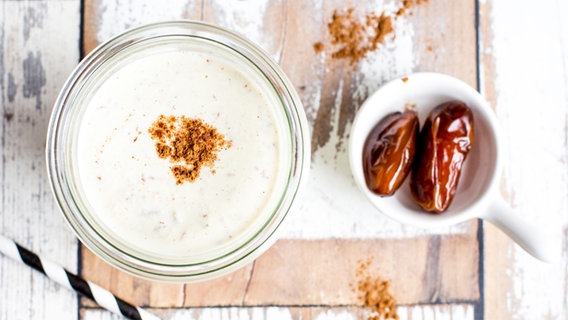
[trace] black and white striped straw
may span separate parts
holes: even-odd
[[[0,252],[7,256],[24,263],[42,273],[63,286],[73,290],[91,299],[104,308],[110,311],[131,319],[142,320],[159,319],[158,317],[146,311],[139,307],[132,305],[117,297],[109,291],[70,272],[59,265],[45,259],[41,258],[36,254],[21,246],[12,240],[0,235]]]

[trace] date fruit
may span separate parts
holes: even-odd
[[[439,105],[430,113],[419,136],[417,152],[411,175],[411,193],[414,199],[424,210],[434,213],[444,212],[452,202],[457,188],[463,164],[472,146],[474,138],[474,132],[473,113],[467,105],[459,101],[450,101]]]
[[[373,129],[367,138],[364,145],[363,156],[363,167],[366,183],[369,189],[375,193],[382,196],[390,196],[398,189],[411,170],[413,160],[416,150],[416,146],[419,130],[419,121],[416,112],[412,111],[407,111],[403,113],[399,112],[391,113],[381,120]]]

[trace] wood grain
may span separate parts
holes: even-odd
[[[567,241],[568,209],[568,173],[566,143],[568,108],[568,59],[568,25],[562,17],[554,13],[568,10],[566,2],[547,1],[534,5],[527,3],[490,1],[480,4],[480,47],[482,91],[495,107],[501,128],[506,156],[502,192],[518,215],[536,227],[544,228],[564,244],[561,262],[549,265],[535,260],[517,246],[500,231],[490,225],[485,226],[485,318],[490,319],[568,319],[566,300],[568,278],[566,248]],[[530,20],[531,32],[520,34],[513,32]]]
[[[0,139],[1,143],[0,156],[2,160],[0,168],[1,199],[0,232],[36,252],[63,265],[70,270],[77,271],[77,240],[65,223],[53,200],[45,168],[45,146],[47,125],[55,98],[64,81],[79,60],[78,42],[79,38],[79,1],[0,1],[0,90],[1,98]],[[41,319],[54,318],[63,319],[77,313],[77,299],[75,294],[46,279],[43,275],[19,263],[0,256],[0,319]]]
[[[400,304],[406,305],[461,302],[468,301],[473,303],[480,298],[478,286],[478,253],[474,249],[476,240],[466,235],[457,235],[444,238],[423,236],[412,239],[390,240],[379,239],[375,240],[280,240],[266,253],[251,264],[223,278],[198,284],[187,284],[182,295],[180,285],[164,285],[138,279],[114,269],[85,250],[84,254],[83,275],[131,302],[140,305],[155,307],[249,306],[330,306],[359,305],[358,294],[354,287],[359,279],[356,275],[360,262],[371,258],[374,262],[368,270],[372,275],[391,280],[394,294]]]
[[[202,1],[192,0],[176,0],[168,1],[167,5],[158,1],[143,1],[129,0],[125,1],[113,0],[98,1],[94,0],[85,0],[84,5],[83,14],[84,18],[83,35],[83,42],[84,54],[86,55],[99,44],[128,29],[144,24],[168,20],[181,19],[200,19],[202,15]]]
[[[446,0],[444,1],[431,1],[418,7],[409,18],[415,26],[414,44],[415,44],[414,54],[417,64],[413,71],[433,71],[448,74],[460,79],[475,88],[477,84],[477,51],[474,45],[476,41],[476,20],[475,1],[459,2]]]

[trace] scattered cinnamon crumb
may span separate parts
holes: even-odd
[[[420,5],[428,2],[428,0],[403,0],[402,3],[402,5],[396,13],[396,17],[402,16],[403,15],[409,11],[413,5]],[[409,15],[412,15],[412,13],[409,13]]]
[[[134,138],[133,141],[134,142],[136,142],[138,140],[138,136]]]
[[[315,53],[319,53],[319,52],[323,51],[324,47],[323,43],[322,42],[318,42],[313,45],[313,50],[314,48]]]
[[[367,259],[365,260],[359,261],[359,265],[356,271],[357,281],[356,287],[359,294],[358,298],[362,302],[364,306],[370,309],[370,313],[367,319],[370,320],[398,320],[399,318],[396,308],[396,303],[395,299],[390,292],[391,281],[377,276],[372,276],[369,270],[368,270],[374,259]]]
[[[199,119],[193,119],[182,116],[168,116],[160,115],[148,130],[155,143],[156,152],[160,158],[168,159],[174,164],[170,169],[176,180],[176,184],[182,184],[186,181],[193,182],[198,178],[201,168],[205,166],[212,168],[217,158],[217,153],[222,149],[226,149],[231,147],[231,141],[224,140],[224,135],[220,133],[213,127],[205,123]]]
[[[401,78],[401,79],[405,84],[408,80],[408,77],[405,77]]]
[[[409,0],[404,0],[402,3],[401,9],[400,7],[396,13],[396,16],[399,17],[405,14],[407,10],[411,8],[412,2]]]

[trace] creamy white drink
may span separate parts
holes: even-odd
[[[92,210],[92,220],[114,238],[130,247],[153,256],[184,257],[226,246],[254,231],[270,213],[264,210],[274,199],[273,192],[278,179],[282,179],[279,169],[281,165],[282,143],[270,99],[259,84],[222,57],[204,52],[199,52],[180,46],[172,50],[159,50],[149,55],[140,55],[113,69],[82,102],[88,105],[81,119],[77,143],[77,169],[79,186]],[[159,157],[148,130],[160,115],[198,119],[215,128],[231,143],[230,147],[219,151],[213,167],[203,167],[195,181],[177,184],[171,172],[172,162]]]

